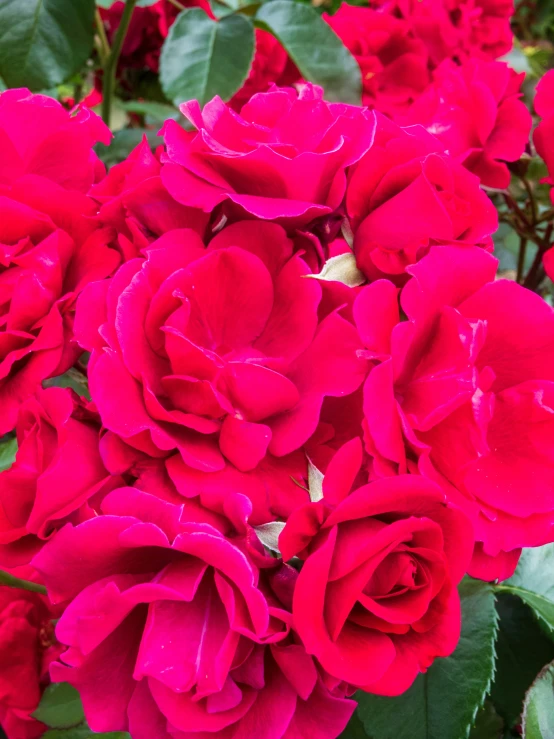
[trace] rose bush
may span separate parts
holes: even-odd
[[[16,88],[0,93],[0,569],[0,735],[12,739],[111,737],[122,731],[128,739],[391,739],[458,739],[482,732],[531,738],[533,721],[548,727],[554,659],[551,571],[554,552],[554,294],[551,130],[552,72],[537,83],[534,120],[528,112],[538,74],[554,62],[554,34],[548,8],[504,0],[374,0],[366,7],[292,0],[264,3],[147,0],[52,0],[36,14],[27,3],[0,2],[0,87],[24,84],[47,95]],[[101,102],[103,122],[85,107]],[[544,668],[526,696],[523,689]]]

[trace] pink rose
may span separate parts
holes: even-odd
[[[346,183],[345,169],[359,160],[372,144],[374,132],[374,116],[358,106],[324,102],[321,88],[306,84],[299,93],[289,87],[255,95],[238,114],[216,97],[201,110],[197,102],[192,101],[181,106],[182,112],[197,129],[197,134],[186,131],[173,121],[167,121],[163,130],[167,151],[162,160],[167,162],[162,171],[162,180],[174,198],[185,205],[211,212],[221,203],[225,203],[225,212],[236,218],[249,214],[261,219],[282,222],[291,228],[303,226],[314,219],[331,213],[342,204]]]
[[[298,509],[292,514],[279,538],[279,544],[284,560],[298,555],[304,562],[295,587],[293,602],[293,623],[308,653],[314,655],[326,671],[337,679],[368,692],[395,696],[408,689],[419,672],[425,672],[436,656],[447,656],[455,649],[460,633],[460,605],[456,586],[465,573],[474,546],[471,523],[461,511],[446,503],[446,495],[432,482],[414,474],[391,477],[351,490],[362,462],[362,445],[356,438],[341,448],[330,463],[323,481],[323,498]]]
[[[414,34],[424,42],[434,65],[439,64],[447,58],[459,63],[475,57],[491,61],[509,52],[513,43],[513,35],[510,25],[510,19],[514,11],[513,0],[371,0],[371,6],[381,8],[387,12],[397,14],[409,24]]]
[[[0,192],[26,175],[36,175],[71,191],[86,193],[90,186],[105,174],[105,168],[92,149],[93,145],[99,141],[108,145],[112,134],[99,117],[84,108],[71,115],[58,101],[44,95],[34,95],[25,89],[11,89],[0,94],[0,146],[3,154],[0,163]]]
[[[39,390],[36,397],[29,398],[20,407],[16,428],[18,450],[15,461],[10,469],[0,473],[0,565],[11,567],[28,563],[34,554],[53,533],[68,521],[77,522],[94,515],[94,509],[105,494],[122,483],[119,477],[111,477],[103,465],[98,448],[100,428],[97,415],[89,404],[77,397],[70,389],[54,388]]]
[[[111,228],[112,245],[119,250],[123,257],[124,261],[139,256],[141,250],[154,240],[170,230],[180,228],[192,228],[202,237],[208,225],[209,215],[198,209],[183,206],[172,198],[162,183],[160,175],[161,169],[158,152],[152,153],[146,138],[129,155],[124,161],[112,167],[105,178],[91,188],[89,195],[100,204],[98,221],[102,226]]]
[[[480,178],[482,185],[498,189],[506,189],[510,182],[510,173],[505,162],[518,161],[527,146],[532,123],[532,118],[526,106],[520,99],[521,95],[520,89],[525,73],[517,74],[504,62],[485,62],[474,59],[459,67],[450,62],[444,62],[435,72],[434,83],[411,108],[408,118],[411,122],[422,124],[442,142],[449,153]]]
[[[488,580],[509,578],[515,568],[522,547],[539,546],[554,540],[554,311],[539,296],[508,280],[494,280],[498,262],[483,250],[435,246],[423,260],[408,270],[413,276],[401,293],[401,306],[409,321],[400,321],[396,287],[386,281],[379,281],[363,289],[355,304],[356,323],[375,365],[370,372],[364,388],[366,447],[373,456],[373,475],[381,476],[413,468],[441,483],[448,495],[474,519],[477,544],[469,574]],[[505,306],[510,305],[510,320],[506,320]]]
[[[393,118],[406,112],[407,108],[421,95],[430,82],[427,51],[423,42],[415,37],[406,21],[389,14],[363,7],[343,3],[333,16],[324,13],[324,18],[353,54],[361,68],[363,88],[363,103]]]
[[[94,202],[84,194],[105,171],[91,147],[98,139],[108,144],[110,133],[100,119],[89,111],[82,110],[72,116],[55,100],[23,90],[10,90],[0,94],[0,144],[3,153],[0,165],[0,343],[0,435],[10,431],[15,423],[19,404],[36,391],[44,379],[65,372],[74,362],[80,352],[75,344],[70,344],[75,297],[89,280],[101,279],[111,273],[120,262],[118,253],[105,247],[110,234],[92,220],[96,210]]]
[[[321,288],[317,280],[306,279],[309,269],[280,225],[246,220],[225,228],[205,247],[198,235],[189,230],[170,231],[145,250],[146,259],[138,258],[124,264],[111,280],[90,284],[78,301],[75,335],[82,348],[93,351],[89,365],[89,387],[105,427],[133,448],[159,459],[178,449],[184,468],[178,475],[192,474],[198,485],[210,485],[197,471],[220,473],[229,465],[243,474],[262,468],[271,474],[273,457],[283,458],[301,448],[317,427],[324,397],[348,395],[360,386],[366,371],[366,360],[356,355],[361,345],[354,327],[335,311],[318,321]]]
[[[350,173],[346,197],[346,205],[355,237],[354,246],[358,266],[371,281],[385,275],[399,282],[405,282],[405,269],[423,257],[433,244],[461,243],[465,245],[478,245],[492,251],[491,235],[497,227],[497,213],[489,198],[480,190],[478,179],[444,152],[442,144],[419,126],[401,128],[379,115],[375,144]]]
[[[103,515],[75,527],[67,526],[35,557],[34,565],[42,574],[54,601],[71,600],[56,628],[58,639],[69,647],[52,669],[53,679],[68,681],[79,690],[89,724],[94,731],[129,731],[134,739],[182,739],[212,734],[239,739],[270,735],[275,739],[334,739],[344,728],[355,706],[316,666],[290,629],[291,615],[277,597],[277,591],[289,599],[296,572],[248,546],[244,528],[219,527],[213,516],[191,502],[179,507],[130,487],[111,492],[102,504]]]
[[[49,667],[51,662],[58,657],[61,650],[54,637],[53,614],[45,597],[34,593],[17,590],[0,585],[0,724],[8,739],[37,739],[45,734],[46,726],[31,716],[38,706],[43,689],[49,684]]]

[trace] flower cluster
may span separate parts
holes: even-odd
[[[91,148],[110,134],[97,117],[83,108],[71,114],[46,97],[18,90],[0,94],[0,433],[18,441],[15,462],[0,474],[0,568],[45,584],[51,604],[36,594],[0,597],[0,644],[17,643],[25,671],[1,673],[0,722],[10,739],[34,739],[44,727],[30,716],[49,677],[77,687],[92,731],[129,731],[132,738],[337,739],[354,711],[353,692],[400,695],[437,659],[453,653],[462,627],[457,586],[466,573],[489,582],[512,575],[522,549],[554,541],[554,311],[542,298],[514,282],[497,279],[492,239],[497,213],[483,187],[504,188],[511,163],[526,147],[531,120],[519,97],[520,78],[494,57],[505,43],[505,3],[453,1],[447,21],[425,0],[363,9],[345,6],[329,21],[338,32],[360,34],[351,44],[367,77],[367,107],[327,102],[317,86],[272,87],[264,64],[243,90],[228,105],[216,97],[202,108],[195,100],[180,107],[190,126],[167,120],[163,128],[164,146],[154,153],[145,141],[107,174]],[[549,164],[549,77],[537,94],[536,145]],[[288,63],[269,36],[257,39],[280,76]],[[142,10],[160,14],[161,1]]]

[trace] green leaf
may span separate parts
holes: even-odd
[[[68,729],[52,729],[43,734],[42,739],[131,739],[130,735],[126,732],[93,733],[85,723]]]
[[[195,99],[202,105],[217,95],[226,100],[230,99],[247,78],[254,53],[254,29],[250,20],[241,15],[228,15],[217,21],[211,20],[201,8],[190,8],[181,12],[172,26],[163,46],[160,61],[160,81],[166,96],[176,104]]]
[[[361,71],[356,61],[344,44],[313,7],[289,0],[274,0],[263,5],[256,14],[255,21],[257,25],[269,31],[277,37],[299,69],[304,78],[323,87],[326,99],[355,104],[361,104]]]
[[[46,688],[44,692],[39,705],[32,715],[35,718],[52,728],[66,728],[75,726],[81,723],[84,719],[83,707],[78,693],[72,686],[67,683],[53,683]]]
[[[18,448],[17,439],[14,437],[4,436],[0,441],[0,472],[9,469],[15,460],[15,458]]]
[[[391,698],[358,693],[359,713],[366,730],[373,739],[463,739],[468,736],[471,727],[489,689],[494,670],[495,656],[494,645],[497,627],[494,592],[490,584],[467,578],[459,585],[462,607],[462,632],[457,649],[451,657],[444,659],[437,659],[425,674],[420,675],[409,690],[399,697]]]
[[[496,587],[497,591],[510,593],[519,597],[531,607],[548,631],[554,638],[554,543],[540,547],[524,549],[515,572],[513,576]]]
[[[9,87],[29,87],[33,92],[58,85],[80,70],[90,55],[93,44],[94,14],[95,4],[93,0],[0,0],[0,75]]]
[[[525,699],[523,715],[523,739],[552,739],[554,735],[554,663],[550,663],[540,672],[530,689]]]
[[[42,739],[90,739],[93,737],[99,737],[104,735],[94,734],[92,733],[88,726],[84,725],[80,725],[67,729],[52,729],[43,734]]]
[[[345,729],[338,739],[367,739],[367,735],[364,728],[356,710]]]
[[[43,387],[47,388],[52,387],[71,388],[80,396],[90,400],[90,395],[86,376],[72,368],[62,375],[43,381]]]
[[[498,712],[504,719],[508,727],[519,721],[526,691],[545,662],[554,659],[554,645],[543,632],[530,608],[517,597],[501,592],[497,599],[497,609],[499,616],[499,628],[496,646],[497,658],[495,678],[491,692],[491,698]]]
[[[96,6],[106,9],[111,7],[114,3],[119,0],[96,0]],[[160,0],[138,0],[136,4],[137,7],[147,7],[153,5]]]
[[[498,739],[502,734],[504,723],[501,717],[497,714],[493,705],[490,701],[486,701],[484,705],[479,712],[475,721],[475,724],[470,733],[469,739]]]

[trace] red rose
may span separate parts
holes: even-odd
[[[363,88],[363,103],[393,118],[406,112],[407,108],[421,95],[430,82],[427,51],[423,42],[415,37],[406,22],[389,14],[362,7],[342,3],[337,13],[331,16],[324,14],[324,18],[353,54],[361,68]]]
[[[55,643],[52,616],[46,598],[37,594],[0,586],[0,724],[8,739],[37,739],[45,733],[46,727],[31,716],[38,706],[43,688],[49,683],[49,667],[51,662],[59,656],[60,646]]]
[[[218,204],[226,202],[230,213],[241,218],[245,213],[266,220],[281,221],[291,228],[304,225],[316,218],[332,213],[342,202],[346,185],[345,169],[359,160],[371,145],[374,133],[374,116],[360,107],[322,101],[322,89],[306,84],[299,93],[288,88],[257,94],[243,107],[239,115],[216,97],[201,110],[197,102],[192,101],[181,106],[182,112],[197,129],[196,135],[186,131],[173,121],[167,121],[163,130],[167,152],[163,160],[167,162],[162,171],[162,180],[174,198],[185,205],[211,212]]]
[[[55,183],[67,190],[86,193],[90,186],[105,174],[105,168],[92,149],[93,145],[99,141],[107,145],[111,138],[110,131],[100,118],[84,108],[71,115],[58,101],[44,95],[32,95],[27,89],[11,89],[0,94],[0,145],[2,149],[2,158],[0,162],[0,192],[26,175],[36,175],[44,178],[41,182]]]
[[[145,249],[146,258],[125,263],[111,280],[90,285],[79,299],[75,329],[76,337],[82,347],[93,351],[89,365],[89,385],[104,426],[131,446],[156,458],[178,449],[186,470],[171,472],[181,479],[188,469],[198,485],[221,484],[221,477],[203,482],[197,471],[220,473],[230,465],[243,473],[262,468],[271,473],[273,457],[285,457],[301,447],[316,429],[324,396],[345,396],[362,384],[367,362],[355,354],[361,345],[354,327],[336,312],[318,322],[321,287],[315,279],[304,279],[310,271],[300,255],[293,255],[293,244],[279,225],[249,221],[226,227],[206,247],[191,230],[171,231]]]
[[[59,640],[69,647],[51,671],[56,680],[67,680],[79,690],[89,724],[94,731],[129,731],[134,739],[165,739],[214,734],[244,739],[263,735],[278,739],[301,737],[333,739],[343,730],[355,706],[339,689],[329,691],[315,665],[290,630],[290,616],[267,583],[277,578],[280,591],[292,589],[295,572],[287,567],[275,571],[276,560],[263,556],[259,548],[254,556],[269,575],[259,571],[244,538],[228,524],[220,526],[213,515],[190,502],[180,507],[130,488],[110,492],[102,505],[104,514],[73,528],[67,525],[33,560],[55,600],[71,600],[56,629]]]
[[[69,520],[76,522],[95,515],[93,507],[110,490],[122,483],[120,479],[109,475],[101,460],[98,448],[100,428],[97,415],[84,400],[80,400],[69,389],[52,388],[45,390],[39,390],[36,397],[31,397],[20,406],[16,429],[18,444],[16,459],[10,469],[0,473],[0,565],[10,567],[28,563],[34,554],[53,533]]]
[[[323,499],[300,508],[292,514],[278,540],[284,560],[298,555],[304,562],[295,587],[293,603],[293,623],[308,653],[314,655],[326,671],[338,679],[369,692],[386,695],[397,695],[408,689],[419,672],[425,672],[436,656],[448,656],[456,646],[460,631],[460,606],[456,586],[465,573],[474,546],[470,521],[460,511],[446,503],[445,494],[433,483],[415,474],[387,478],[349,491],[361,465],[362,444],[356,439],[342,447],[330,463],[323,481]]]
[[[513,36],[510,25],[510,19],[513,14],[513,0],[372,0],[371,6],[381,8],[387,12],[397,14],[409,24],[414,34],[424,42],[434,65],[440,64],[443,60],[448,59],[461,63],[473,57],[489,60],[494,60],[510,51],[513,43]]]
[[[411,108],[408,118],[412,123],[421,123],[442,142],[449,153],[480,178],[482,185],[503,190],[510,184],[510,173],[505,162],[517,161],[523,153],[527,144],[532,123],[532,118],[526,106],[521,100],[520,86],[526,74],[516,74],[506,63],[471,60],[460,67],[446,61],[436,70],[434,83]]]
[[[480,190],[478,179],[445,153],[439,141],[419,126],[401,128],[379,115],[375,143],[350,174],[346,196],[346,207],[355,234],[354,247],[358,266],[370,280],[386,275],[401,282],[406,280],[405,269],[423,256],[433,244],[459,243],[482,246],[492,251],[491,235],[497,227],[497,213],[489,198]]]
[[[401,305],[409,320],[399,322],[397,291],[392,284],[382,280],[363,289],[356,301],[355,312],[359,332],[375,362],[364,387],[366,445],[373,458],[374,475],[381,476],[419,466],[420,472],[440,482],[451,499],[464,508],[474,520],[477,545],[469,574],[489,580],[511,576],[522,547],[537,546],[554,541],[554,311],[537,295],[506,279],[494,281],[497,261],[482,250],[435,246],[421,262],[409,268],[413,277],[402,290]],[[505,308],[511,306],[510,320],[506,321]]]
[[[75,297],[89,280],[99,279],[111,273],[119,262],[118,253],[105,247],[109,234],[94,222],[95,204],[84,193],[105,170],[91,148],[96,140],[109,141],[109,132],[99,118],[90,112],[81,111],[73,117],[57,102],[44,96],[34,96],[24,90],[10,90],[0,95],[0,138],[3,154],[0,166],[0,364],[0,435],[14,427],[19,404],[39,387],[43,379],[65,372],[74,362],[79,352],[78,347],[70,343]]]
[[[161,166],[158,153],[153,154],[145,138],[129,155],[124,161],[112,167],[104,179],[91,188],[89,193],[100,205],[98,220],[101,225],[112,228],[112,243],[121,253],[125,261],[140,255],[140,251],[155,239],[172,229],[183,228],[192,228],[202,237],[208,224],[209,215],[197,209],[184,206],[174,200],[163,185],[160,176]]]
[[[250,99],[255,94],[268,91],[272,85],[283,86],[291,85],[301,80],[300,73],[279,41],[270,33],[262,29],[255,28],[255,52],[250,71],[246,80],[239,90],[231,99],[228,105],[238,112]]]

